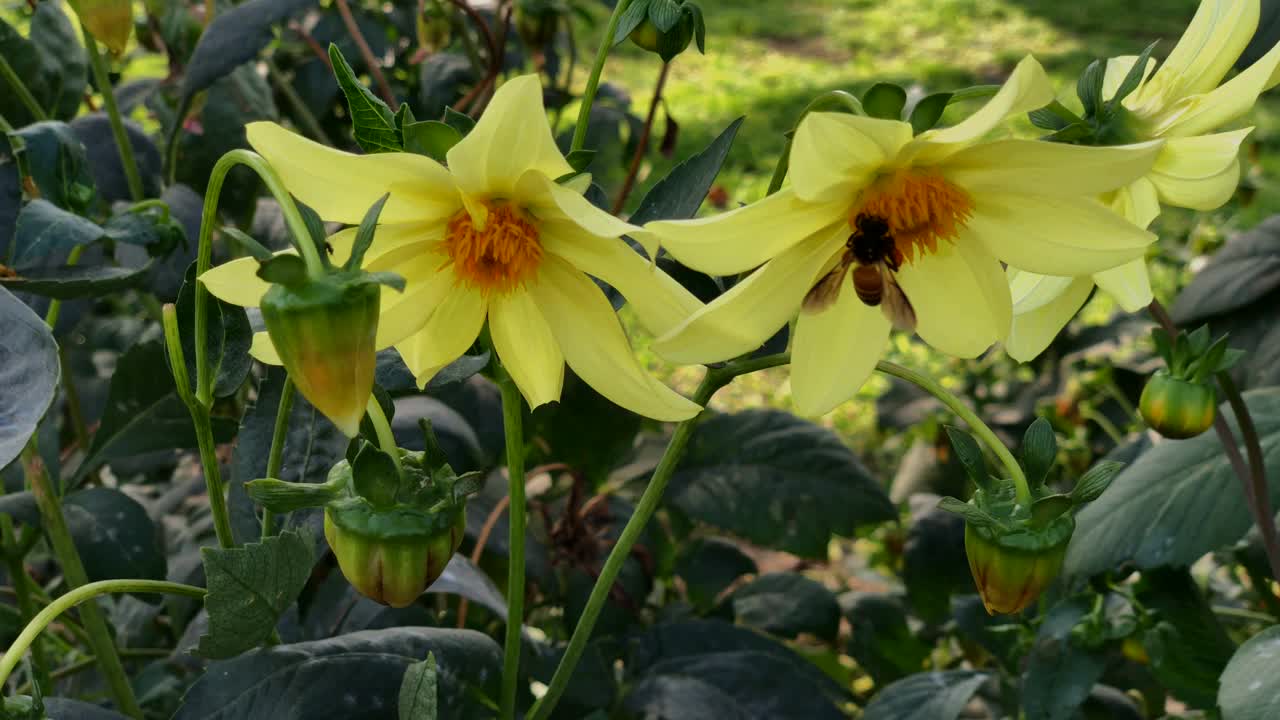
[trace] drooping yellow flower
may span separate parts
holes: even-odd
[[[653,345],[656,351],[677,363],[722,361],[753,350],[799,313],[793,336],[791,385],[797,407],[806,414],[822,414],[854,395],[875,367],[891,331],[891,319],[873,302],[892,309],[900,324],[909,325],[902,300],[912,309],[917,334],[940,351],[973,358],[1008,335],[1012,303],[1001,262],[1041,272],[1092,273],[1139,257],[1154,237],[1104,207],[1095,196],[1122,187],[1150,170],[1161,143],[1113,148],[1092,148],[1019,140],[981,141],[986,134],[1009,117],[1046,105],[1053,95],[1041,65],[1028,56],[985,106],[957,125],[914,135],[908,123],[835,113],[810,113],[796,130],[790,162],[791,185],[753,205],[712,218],[649,224],[638,237],[652,252],[659,243],[684,265],[725,276],[760,268]]]
[[[1260,0],[1203,0],[1193,20],[1166,60],[1152,73],[1156,61],[1149,61],[1142,84],[1121,102],[1128,114],[1123,120],[1128,135],[1137,140],[1164,139],[1166,144],[1149,173],[1104,200],[1136,224],[1146,228],[1164,205],[1208,211],[1220,207],[1235,193],[1240,177],[1239,148],[1252,127],[1222,132],[1216,130],[1248,113],[1262,92],[1280,83],[1280,43],[1231,81],[1221,82],[1254,35],[1259,21]],[[1014,288],[1014,324],[1006,344],[1010,355],[1025,362],[1040,354],[1084,303],[1095,285],[1114,297],[1127,312],[1136,312],[1152,302],[1152,290],[1143,258],[1089,277],[1045,277],[1010,270],[1010,281]],[[1138,58],[1126,56],[1108,60],[1102,97],[1111,99]]]
[[[630,248],[620,236],[636,229],[589,204],[580,191],[555,181],[573,172],[554,142],[543,106],[541,85],[534,75],[505,82],[474,129],[447,153],[447,168],[425,156],[403,153],[353,155],[322,146],[271,123],[252,123],[247,130],[250,143],[278,172],[289,190],[328,220],[356,224],[375,201],[389,191],[377,233],[362,263],[365,270],[394,272],[406,278],[406,291],[382,293],[377,348],[395,346],[421,385],[471,347],[487,323],[492,346],[531,407],[559,400],[565,364],[604,396],[622,406],[657,420],[681,420],[701,409],[648,375],[639,365],[609,300],[588,274],[607,282],[625,297],[648,330],[663,334],[701,306],[692,295]],[[200,278],[214,295],[238,305],[256,306],[268,286],[255,276],[256,261],[243,258],[215,268]],[[356,232],[350,227],[329,239],[337,260],[348,256]],[[259,333],[251,352],[262,361],[279,363],[268,338]]]

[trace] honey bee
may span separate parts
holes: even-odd
[[[847,273],[853,267],[853,287],[860,301],[870,307],[879,307],[897,328],[910,331],[916,327],[916,317],[914,309],[893,275],[900,269],[894,238],[889,233],[889,226],[882,218],[860,214],[855,219],[855,229],[846,242],[846,248],[836,267],[821,279],[805,296],[802,307],[806,312],[815,313],[825,310],[838,300]]]

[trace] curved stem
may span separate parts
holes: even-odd
[[[380,449],[391,457],[397,470],[401,470],[401,462],[400,453],[389,422],[381,406],[374,395],[370,395],[367,405],[367,412],[374,427]]]
[[[1020,465],[1006,446],[984,422],[960,399],[932,379],[918,372],[887,361],[879,361],[876,366],[877,371],[911,382],[929,393],[942,402],[955,414],[965,421],[970,428],[996,455],[1014,483],[1018,503],[1029,509],[1033,501],[1028,482]]]
[[[614,44],[614,37],[622,15],[631,4],[631,0],[619,0],[611,16],[596,55],[581,102],[578,119],[571,146],[571,152],[583,149],[585,142],[591,111],[598,89],[601,76],[610,50]]]
[[[43,629],[65,611],[100,595],[111,593],[158,593],[175,594],[203,598],[206,592],[203,588],[166,581],[121,579],[101,581],[85,584],[57,598],[33,618],[0,659],[0,687],[4,684],[26,650]],[[93,603],[82,608],[81,615],[87,617],[90,608],[98,608]],[[141,710],[136,708],[128,714],[141,718]]]
[[[661,102],[663,93],[670,69],[670,62],[664,62],[659,74],[653,96],[643,128],[624,183],[616,199],[612,210],[613,214],[618,215],[624,207],[627,199],[633,188],[641,164],[648,148],[658,106]]]
[[[105,61],[95,39],[88,29],[82,24],[83,40],[89,56],[92,73],[101,93],[131,197],[134,202],[142,201],[145,196],[144,188],[130,141],[113,92]]]
[[[59,613],[49,614],[51,608],[59,607],[63,600],[91,586],[63,514],[60,500],[42,461],[39,457],[33,439],[22,452],[22,461],[26,476],[41,516],[44,528],[67,583],[73,589],[36,615],[0,660],[0,688],[36,635]],[[89,604],[82,609],[81,616],[93,652],[100,660],[100,668],[119,710],[133,718],[142,718],[142,712],[122,663],[104,615],[96,604]]]
[[[1274,578],[1280,578],[1280,544],[1277,539],[1277,531],[1271,504],[1264,457],[1256,427],[1241,394],[1230,375],[1225,372],[1218,372],[1216,378],[1235,414],[1248,457],[1251,483],[1259,529]]]
[[[273,430],[272,443],[270,448],[266,470],[266,477],[280,479],[284,448],[295,391],[295,387],[287,373],[282,388]],[[274,513],[269,509],[264,508],[262,520],[261,535],[264,539],[274,534]]]
[[[0,56],[0,76],[14,91],[20,101],[36,121],[43,121],[48,119],[48,115],[28,89],[20,77],[1,53]]]
[[[589,597],[545,695],[530,709],[528,720],[539,720],[549,717],[567,687],[615,581],[630,554],[632,548],[654,513],[697,424],[709,411],[704,410],[696,416],[679,424],[673,434],[664,453],[635,509],[609,554]],[[693,402],[705,406],[716,392],[740,375],[788,363],[790,354],[784,353],[709,369],[694,395]]]
[[[509,487],[509,548],[507,593],[508,611],[504,642],[504,657],[500,701],[502,720],[514,719],[518,681],[525,594],[525,539],[527,512],[525,494],[524,442],[522,425],[524,400],[513,379],[499,366],[499,387],[501,392]]]

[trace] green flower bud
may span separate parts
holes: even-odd
[[[679,0],[648,0],[648,4],[643,9],[646,14],[644,20],[634,27],[629,36],[633,43],[645,50],[658,54],[665,62],[669,62],[686,49],[695,38],[700,52],[705,50],[705,24],[701,10],[696,4]]]
[[[1070,532],[1055,544],[1044,544],[1042,539],[1027,531],[1002,534],[998,530],[966,524],[965,545],[972,574],[986,609],[990,614],[1019,612],[1031,604],[1058,575],[1062,567],[1070,537]]]
[[[1201,434],[1211,427],[1215,419],[1217,402],[1213,388],[1205,384],[1177,378],[1162,369],[1150,378],[1140,397],[1140,410],[1144,419],[1151,428],[1166,437],[1174,439],[1185,439]]]
[[[263,298],[260,306],[270,339],[300,393],[349,437],[355,437],[372,391],[376,364],[375,349],[379,310],[380,288],[376,283],[347,282],[341,275],[331,275],[301,283],[273,285]]]

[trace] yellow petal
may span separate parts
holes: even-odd
[[[1006,140],[976,145],[952,156],[938,167],[948,179],[972,193],[989,191],[1063,196],[1068,195],[1096,195],[1123,187],[1146,174],[1156,162],[1164,143],[1160,140],[1130,145],[1107,147],[1080,146],[1032,140]]]
[[[564,357],[543,315],[528,292],[518,290],[507,294],[493,297],[489,314],[489,328],[494,348],[505,369],[509,372],[531,409],[559,400],[564,378]]]
[[[1007,335],[1012,318],[1010,290],[1000,263],[970,237],[962,236],[956,243],[940,245],[939,252],[918,257],[897,273],[898,282],[916,311],[918,337],[941,351],[957,357],[969,358],[976,357]]]
[[[518,202],[540,220],[572,222],[585,232],[601,237],[616,238],[639,229],[594,206],[580,193],[568,187],[559,184],[541,171],[533,170],[521,175],[516,185],[515,194]]]
[[[1093,281],[1087,277],[1074,278],[1065,290],[1050,301],[1028,312],[1015,315],[1005,345],[1008,354],[1020,362],[1029,362],[1045,350],[1085,302],[1093,289]]]
[[[423,329],[436,310],[455,289],[455,277],[447,270],[429,270],[439,267],[439,262],[424,262],[417,265],[428,272],[420,276],[410,275],[406,287],[403,293],[384,286],[381,291],[378,332],[376,342],[377,349],[398,345],[408,337]]]
[[[924,163],[936,162],[978,140],[1012,116],[1020,115],[1047,105],[1054,99],[1053,88],[1042,66],[1030,55],[1020,62],[1000,90],[980,109],[958,124],[947,128],[926,131],[916,138],[905,151]]]
[[[797,197],[810,202],[825,202],[841,199],[846,202],[873,180],[878,169],[896,156],[903,146],[911,140],[913,134],[911,126],[904,122],[836,113],[812,113],[804,118],[797,129],[790,154],[790,178]]]
[[[856,295],[847,278],[841,293],[835,305],[820,313],[800,313],[795,329],[792,350],[791,386],[794,402],[800,414],[812,417],[824,414],[853,397],[872,373],[885,348],[892,326],[881,310],[864,305]]]
[[[755,268],[823,229],[837,224],[847,227],[848,198],[827,203],[810,203],[797,198],[794,189],[786,188],[751,205],[713,217],[681,221],[660,221],[649,223],[633,236],[653,255],[659,244],[681,263],[700,271],[716,275],[731,275]]]
[[[1219,134],[1170,139],[1148,177],[1158,192],[1160,201],[1169,205],[1205,211],[1216,209],[1227,202],[1235,194],[1240,178],[1239,147],[1252,128],[1241,130]]]
[[[1098,287],[1115,298],[1126,312],[1135,313],[1147,307],[1154,299],[1145,260],[1139,259],[1113,269],[1094,274],[1093,279]]]
[[[1029,272],[1010,266],[1006,270],[1015,315],[1028,313],[1051,302],[1067,290],[1076,278],[1037,274]]]
[[[254,333],[249,352],[251,356],[263,363],[273,365],[284,365],[269,337],[267,332],[263,331]]]
[[[682,364],[708,363],[728,360],[756,349],[796,315],[804,297],[833,262],[836,253],[843,247],[846,233],[828,229],[779,255],[651,345],[653,350],[671,362]]]
[[[257,307],[270,287],[268,283],[256,275],[260,263],[250,256],[229,261],[211,268],[200,276],[199,280],[211,294],[225,302],[244,307]]]
[[[1021,269],[1039,273],[1066,276],[1085,275],[1111,268],[1143,256],[1147,247],[1156,240],[1156,236],[1140,228],[1095,200],[1087,198],[1060,198],[999,193],[974,194],[975,208],[967,227],[998,259]]]
[[[374,238],[364,257],[362,268],[368,270],[385,270],[423,252],[425,248],[443,239],[446,227],[444,222],[380,224],[375,231]],[[358,228],[352,227],[340,231],[329,237],[327,241],[332,251],[330,258],[335,265],[345,264],[350,255]]]
[[[465,353],[471,346],[479,335],[485,320],[488,304],[483,294],[464,287],[454,286],[434,310],[423,309],[431,314],[420,330],[396,345],[409,370],[414,373],[420,387],[424,387],[438,371]]]
[[[584,381],[602,395],[620,406],[650,418],[666,421],[685,420],[697,414],[701,407],[673,391],[647,374],[640,366],[613,310],[599,287],[582,273],[556,256],[546,256],[539,270],[538,281],[530,286],[530,291],[556,339],[568,365]]]
[[[1203,94],[1191,96],[1174,108],[1155,130],[1172,137],[1183,137],[1210,133],[1247,113],[1253,107],[1261,93],[1280,82],[1280,43],[1245,70],[1227,82]]]
[[[541,239],[545,251],[564,259],[579,270],[606,282],[626,298],[647,330],[655,335],[665,334],[702,307],[702,303],[681,285],[621,240],[599,238],[576,232],[577,227],[566,223],[548,223],[543,225]]]
[[[1129,220],[1139,227],[1147,229],[1161,211],[1158,194],[1154,185],[1149,179],[1144,177],[1111,194],[1110,198],[1104,200],[1111,209]]]
[[[525,75],[509,80],[499,88],[479,121],[469,134],[447,152],[447,163],[463,191],[475,195],[510,195],[522,175],[529,170],[537,170],[553,179],[574,172],[557,147],[545,113],[541,83],[536,75]]]
[[[1237,60],[1257,29],[1260,11],[1259,0],[1202,0],[1196,15],[1153,79],[1153,85],[1170,87],[1170,97],[1175,98],[1206,92],[1216,87]]]
[[[252,147],[265,158],[279,175],[288,190],[327,220],[357,225],[372,205],[385,193],[392,192],[380,216],[381,222],[390,223],[443,219],[453,214],[460,206],[457,191],[448,171],[438,163],[424,156],[410,153],[350,154],[314,142],[271,122],[254,122],[246,126],[246,134]]]

